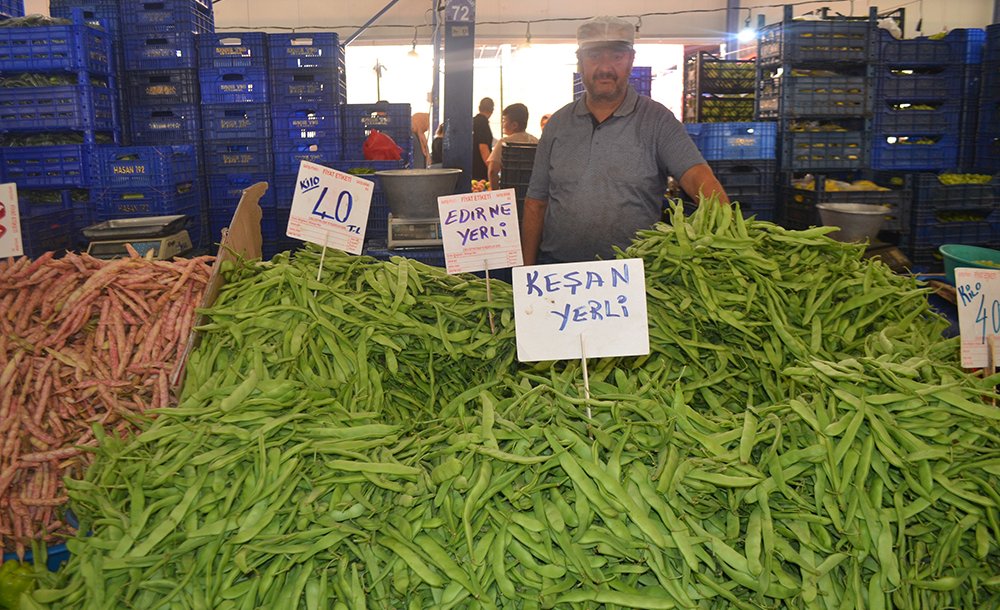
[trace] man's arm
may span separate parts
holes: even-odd
[[[731,203],[728,196],[711,169],[707,164],[702,163],[690,167],[679,179],[680,186],[696,203],[700,204],[702,198],[709,198],[713,195],[717,195],[720,203]]]
[[[498,157],[491,155],[491,159],[488,163],[488,177],[490,186],[493,191],[499,188],[499,177],[502,163]]]
[[[488,145],[483,143],[478,144],[478,149],[484,163],[488,163],[489,156],[491,151]]]
[[[523,206],[523,216],[521,220],[521,236],[522,252],[524,265],[533,265],[537,264],[538,253],[542,237],[547,200],[541,200],[526,197]]]

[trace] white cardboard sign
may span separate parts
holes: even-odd
[[[523,265],[514,188],[495,191],[468,193],[439,197],[438,203],[447,272],[451,274],[517,266]]]
[[[980,368],[988,365],[988,338],[1000,336],[1000,270],[991,270],[975,268],[956,268],[955,274],[959,324],[961,339],[961,347],[962,367],[967,368]]]
[[[374,184],[370,181],[307,161],[302,161],[297,177],[286,234],[291,237],[320,245],[339,249],[352,254],[361,254],[369,213]]]
[[[625,259],[619,260],[518,267],[512,270],[518,360],[524,362],[550,360],[642,355],[649,353],[649,340],[643,259]]]
[[[24,254],[17,195],[16,184],[11,183],[7,184],[0,184],[0,259],[10,257],[20,256]]]

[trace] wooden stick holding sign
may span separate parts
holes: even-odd
[[[365,235],[374,183],[359,177],[302,160],[299,170],[286,232],[287,236],[320,245],[326,248],[331,247],[353,254],[361,254]]]
[[[484,270],[486,276],[487,302],[492,304],[490,269],[513,267],[523,264],[514,189],[503,190],[438,197],[439,214],[442,230],[442,239],[445,255],[447,273],[452,274]],[[495,333],[495,323],[492,308],[488,308],[491,332]]]
[[[587,355],[584,334],[580,333],[580,346],[583,376],[585,397],[587,404],[586,412],[588,420],[592,420],[592,411],[589,403],[591,398],[589,384],[589,378],[587,364]]]
[[[318,264],[318,268],[316,277],[316,281],[320,282],[326,254],[328,247],[329,235],[329,231],[327,231],[326,236],[323,243],[323,248],[321,252],[321,256]],[[315,298],[317,294],[317,290],[314,290],[312,296]]]

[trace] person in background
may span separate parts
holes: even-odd
[[[412,168],[423,169],[427,167],[430,157],[428,146],[427,134],[430,127],[430,120],[429,113],[425,112],[420,112],[412,114],[411,123],[413,154]]]
[[[437,128],[431,144],[431,165],[435,165],[440,166],[443,162],[443,140],[445,132],[445,128],[444,123],[440,123]]]
[[[504,136],[497,143],[492,150],[488,159],[489,182],[493,189],[499,188],[499,178],[502,168],[503,145],[507,143],[522,144],[538,144],[538,138],[526,132],[526,128],[529,114],[528,109],[524,104],[516,103],[508,106],[502,110],[501,125]]]
[[[540,122],[540,129],[543,130],[548,122],[552,115],[550,114],[546,114],[541,117]]]
[[[487,162],[492,148],[493,136],[489,123],[489,119],[494,111],[494,101],[489,97],[483,97],[478,106],[479,112],[473,119],[473,148],[472,171],[471,176],[474,181],[488,179],[488,173]]]
[[[668,175],[678,176],[681,187],[695,199],[711,196],[728,205],[726,193],[682,125],[666,107],[646,96],[639,96],[628,81],[634,61],[635,26],[621,18],[602,16],[584,22],[578,29],[578,70],[583,76],[585,95],[554,113],[541,136],[525,201],[522,223],[522,244],[524,265],[614,258],[614,247],[625,248],[632,242],[637,231],[651,226],[661,218]]]

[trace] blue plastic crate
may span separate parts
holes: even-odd
[[[954,133],[933,132],[929,133],[904,135],[876,134],[873,138],[871,168],[878,170],[936,171],[956,167],[958,159],[958,136]]]
[[[792,5],[786,5],[782,22],[766,26],[757,35],[757,55],[759,63],[811,62],[836,63],[864,63],[873,61],[875,56],[876,11],[871,7],[868,18],[846,17],[834,17],[816,20],[797,20],[792,17]]]
[[[274,192],[276,208],[287,210],[290,209],[297,179],[297,173],[279,173],[276,170],[271,190]]]
[[[106,30],[113,35],[112,46],[116,45],[115,35],[121,33],[121,19],[118,0],[49,0],[49,13],[52,17],[70,19],[74,9],[82,10],[82,15],[85,20],[92,23],[97,22]]]
[[[308,161],[329,167],[333,166],[341,157],[340,143],[335,141],[328,141],[316,139],[302,139],[293,142],[281,141],[274,141],[274,171],[276,175],[297,174],[301,161]]]
[[[986,31],[976,28],[950,30],[944,38],[934,39],[923,37],[897,40],[886,30],[878,28],[878,48],[877,61],[894,66],[926,66],[931,65],[956,67],[965,64],[975,64],[983,61],[983,49],[986,38]]]
[[[961,102],[953,99],[914,101],[905,101],[882,99],[877,102],[874,123],[875,133],[897,134],[918,133],[933,133],[945,131],[959,133],[961,121]]]
[[[82,206],[88,205],[90,201],[90,190],[85,188],[75,189],[45,189],[19,188],[17,194],[19,208],[22,216],[31,216],[37,211],[45,212],[55,209],[70,211]]]
[[[725,161],[713,160],[709,164],[717,178],[731,199],[748,196],[774,197],[777,173],[775,160],[729,160]]]
[[[440,247],[422,248],[388,249],[384,241],[377,239],[367,240],[362,254],[381,260],[389,260],[393,255],[412,259],[430,266],[441,267],[446,267],[444,250]]]
[[[271,108],[266,104],[211,104],[202,106],[202,118],[206,141],[244,139],[266,139],[271,137]]]
[[[227,31],[202,34],[198,37],[199,57],[199,64],[202,69],[225,68],[253,68],[268,69],[268,35],[263,32],[231,32]]]
[[[108,75],[111,70],[111,39],[108,32],[91,26],[84,20],[82,11],[76,9],[73,13],[74,24],[61,25],[0,28],[0,72],[88,71],[99,75]]]
[[[210,213],[217,208],[235,207],[239,202],[245,189],[260,182],[267,182],[269,187],[259,203],[261,209],[273,208],[275,199],[274,178],[271,172],[257,174],[209,174],[207,179],[209,195],[209,207]]]
[[[732,123],[725,122],[721,123],[688,123],[684,125],[706,161],[721,160],[772,160],[776,158],[776,146],[777,124],[773,122],[738,122]]]
[[[11,17],[22,17],[25,15],[24,0],[0,0],[0,15]]]
[[[272,106],[273,132],[276,142],[285,141],[289,143],[303,139],[319,138],[341,141],[341,118],[340,108],[335,105],[302,103],[297,105],[287,106]]]
[[[343,102],[346,97],[346,81],[339,76],[337,72],[324,68],[305,68],[294,70],[276,70],[273,66],[270,70],[270,83],[272,94],[271,100],[273,105],[294,105],[304,102],[318,103],[328,105],[333,105]]]
[[[99,220],[115,218],[125,218],[160,215],[186,214],[200,218],[200,205],[197,188],[183,193],[172,190],[160,190],[148,188],[132,189],[115,189],[104,189],[99,192],[95,209],[96,215]]]
[[[978,85],[980,70],[979,65],[960,65],[951,66],[937,66],[908,68],[880,65],[876,72],[876,96],[881,99],[897,99],[916,100],[948,98],[958,100],[966,96],[974,96]]]
[[[229,173],[246,174],[269,174],[273,171],[274,163],[270,141],[265,139],[251,140],[247,139],[228,142],[210,141],[204,142],[204,150],[206,170],[209,174]]]
[[[45,252],[50,251],[60,252],[73,249],[75,236],[75,231],[72,212],[54,207],[47,210],[43,209],[34,210],[32,215],[21,215],[21,232],[24,255],[35,259]]]
[[[756,114],[758,118],[827,117],[854,117],[871,115],[874,92],[872,80],[868,74],[847,74],[832,76],[799,76],[794,69],[775,77],[767,67],[761,67],[756,96]]]
[[[203,68],[200,72],[199,76],[201,87],[202,104],[256,103],[261,104],[268,103],[269,99],[268,90],[268,71],[263,68],[254,68],[237,67],[233,68]]]
[[[97,130],[102,131],[111,131],[118,128],[115,112],[114,92],[109,88],[89,85],[71,85],[54,87],[8,88],[0,90],[0,130],[7,131]]]
[[[97,147],[99,173],[96,185],[107,188],[135,188],[150,187],[160,189],[173,189],[179,184],[195,182],[198,175],[197,159],[194,145],[177,145],[175,146],[133,146],[123,147],[115,146]]]
[[[214,31],[214,18],[211,0],[132,0],[121,4],[121,14],[123,23],[132,31],[153,31],[158,28],[179,27],[191,32],[200,33],[210,33]]]
[[[982,222],[953,222],[941,224],[932,224],[912,227],[905,240],[906,247],[914,249],[923,249],[939,246],[948,243],[973,244],[992,244],[997,242],[1000,237],[1000,223]]]
[[[411,108],[409,104],[380,102],[372,104],[346,104],[341,107],[341,125],[343,136],[343,159],[364,159],[362,147],[372,130],[377,130],[391,137],[402,149],[405,159],[411,152]]]
[[[134,142],[164,143],[173,142],[198,142],[201,137],[199,107],[195,105],[168,105],[166,106],[134,107],[130,109],[131,134]]]
[[[196,35],[189,31],[175,27],[147,32],[135,32],[126,24],[123,39],[125,68],[130,71],[198,69]]]
[[[268,34],[270,65],[271,70],[288,70],[304,68],[321,68],[343,72],[344,64],[343,51],[339,44],[338,34],[334,32],[317,32],[313,33]]]
[[[981,133],[977,135],[975,155],[975,167],[980,171],[984,171],[990,173],[1000,172],[1000,130],[996,129],[990,132]]]
[[[92,146],[85,144],[20,147],[7,147],[2,149],[3,177],[6,182],[14,182],[20,187],[87,187],[91,184],[95,173],[94,164],[96,160]]]
[[[870,133],[866,130],[852,130],[835,132],[821,131],[791,131],[786,129],[780,132],[779,167],[782,171],[817,170],[855,170],[867,167],[870,154]]]
[[[197,70],[185,69],[175,70],[152,70],[129,72],[127,79],[129,91],[129,100],[132,105],[147,106],[182,104],[199,104],[198,79]]]
[[[987,26],[986,31],[986,39],[984,51],[984,61],[1000,62],[1000,23]]]

